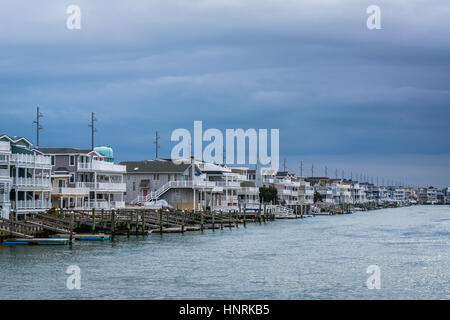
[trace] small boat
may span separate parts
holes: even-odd
[[[301,217],[306,218],[313,217],[313,215],[304,215]]]
[[[346,211],[348,212],[345,212],[345,214],[352,214],[354,213],[350,211]]]
[[[5,245],[69,245],[70,243],[69,239],[55,238],[35,238],[31,239],[12,239],[4,242]]]

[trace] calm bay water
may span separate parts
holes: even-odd
[[[446,206],[419,206],[406,208],[388,209],[344,215],[308,218],[302,220],[281,220],[265,224],[249,224],[245,228],[198,232],[132,237],[120,236],[113,242],[77,242],[72,248],[31,246],[19,247],[0,246],[0,299],[450,299],[450,208]],[[78,265],[81,269],[81,290],[67,290],[65,269],[70,265]],[[379,265],[381,272],[381,290],[368,290],[365,283],[370,275],[365,272],[369,265]]]

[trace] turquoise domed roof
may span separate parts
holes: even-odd
[[[106,157],[105,161],[106,160],[108,162],[114,162],[114,155],[113,150],[111,147],[107,146],[98,146],[100,147],[95,147],[94,150],[101,155]]]

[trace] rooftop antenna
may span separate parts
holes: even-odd
[[[95,139],[94,141],[95,132],[97,132],[97,129],[95,127],[95,122],[98,121],[95,117],[94,114],[94,112],[92,112],[91,117],[91,121],[88,126],[89,127],[91,127],[91,149],[94,150],[94,145]]]
[[[43,116],[43,115],[40,111],[40,107],[36,107],[36,120],[33,121],[33,124],[36,124],[36,146],[37,150],[39,147],[40,141],[39,143],[40,130],[44,129],[43,128],[40,124],[40,118],[44,117]]]
[[[301,161],[300,166],[300,177],[303,177],[303,161]]]
[[[155,143],[155,152],[156,158],[154,159],[158,159],[158,150],[160,147],[158,143],[158,142],[160,138],[159,134],[158,136],[158,131],[156,131],[154,145]]]
[[[225,165],[226,154],[225,145],[223,145],[223,163],[221,164]]]
[[[337,180],[338,174],[338,170],[336,167],[335,172],[335,177]]]

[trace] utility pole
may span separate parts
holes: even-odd
[[[43,115],[40,111],[40,107],[36,107],[36,120],[33,121],[33,124],[36,124],[36,147],[38,150],[40,143],[39,139],[40,135],[40,130],[44,129],[43,128],[40,124],[40,118],[44,117],[43,116]]]
[[[303,177],[303,161],[301,161],[300,166],[300,177]]]
[[[338,174],[338,170],[336,167],[335,172],[335,177],[337,180]]]
[[[342,170],[342,178],[344,181],[344,170]]]
[[[154,145],[155,143],[155,157],[156,155],[155,159],[158,159],[158,152],[159,146],[158,142],[160,138],[159,134],[158,136],[158,131],[156,131]]]
[[[286,172],[286,158],[284,158],[283,165],[283,172]]]
[[[97,129],[95,127],[95,122],[98,121],[95,117],[94,114],[94,112],[92,112],[91,117],[91,121],[89,125],[87,126],[91,127],[91,149],[94,150],[94,149],[95,139],[94,141],[95,132],[97,132]]]
[[[325,177],[329,176],[328,175],[327,166],[325,166]]]
[[[311,176],[314,177],[314,164],[312,164],[311,171]]]

